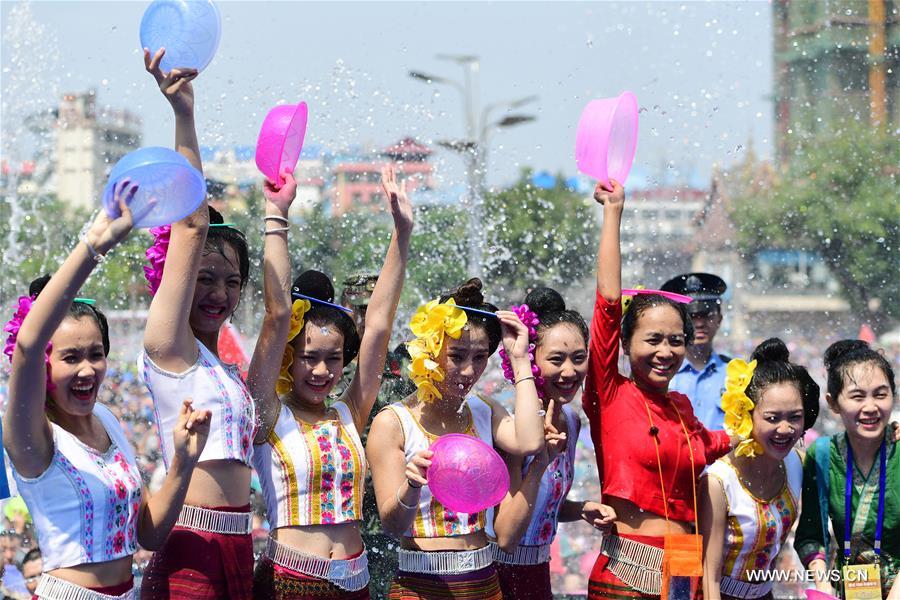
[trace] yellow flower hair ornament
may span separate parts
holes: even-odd
[[[740,359],[733,359],[728,364],[726,369],[725,392],[722,397],[722,408],[725,413],[725,428],[728,434],[742,439],[735,451],[736,456],[747,456],[752,458],[763,453],[763,447],[755,440],[751,436],[753,426],[751,412],[754,407],[754,403],[746,394],[746,389],[751,380],[757,364],[756,359],[748,363]]]
[[[466,313],[456,305],[452,298],[443,303],[433,300],[419,307],[410,322],[410,329],[417,338],[406,345],[412,360],[409,369],[411,378],[417,387],[417,396],[420,401],[429,402],[443,398],[435,384],[443,380],[445,375],[437,362],[437,357],[440,353],[445,335],[458,339],[467,321]]]
[[[280,395],[288,393],[293,388],[293,378],[290,372],[294,357],[294,350],[291,343],[301,331],[305,322],[305,315],[311,306],[311,301],[304,299],[297,299],[293,301],[290,320],[290,326],[279,375],[276,385],[276,393]]]

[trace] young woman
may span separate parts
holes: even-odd
[[[137,188],[125,182],[115,190],[122,215],[112,220],[103,210],[53,277],[41,277],[30,284],[29,296],[20,298],[17,313],[3,330],[10,333],[5,351],[12,361],[8,405],[4,418],[4,445],[11,461],[17,486],[31,514],[43,556],[43,573],[35,597],[49,599],[133,598],[132,559],[138,544],[151,550],[160,546],[170,531],[181,508],[194,467],[204,447],[209,430],[209,412],[193,410],[188,394],[178,395],[180,407],[172,432],[170,469],[160,491],[150,498],[144,490],[132,448],[111,411],[95,401],[106,372],[110,343],[106,318],[92,301],[74,297],[93,269],[132,229],[132,217],[128,205]]]
[[[359,436],[368,419],[378,394],[395,312],[403,285],[413,221],[412,210],[403,185],[397,185],[392,167],[382,170],[382,185],[394,223],[394,231],[385,261],[366,312],[364,335],[360,341],[353,318],[342,308],[333,304],[334,290],[328,277],[316,271],[306,271],[293,282],[291,307],[287,286],[289,263],[286,243],[266,263],[265,279],[267,314],[254,363],[257,367],[250,373],[250,387],[259,404],[260,424],[254,456],[272,529],[265,554],[255,570],[254,597],[262,599],[298,599],[313,598],[356,599],[369,598],[367,561],[359,527],[366,470],[365,454]],[[343,368],[359,354],[351,384],[336,402],[327,402],[329,394],[340,379]]]
[[[625,190],[615,181],[609,189],[599,183],[593,196],[604,206],[598,257],[597,295],[591,327],[589,369],[583,406],[591,427],[601,478],[604,503],[613,507],[617,515],[616,534],[604,536],[602,550],[589,579],[589,598],[620,597],[653,597],[661,594],[664,535],[693,533],[696,521],[696,482],[706,465],[730,451],[730,439],[724,431],[710,432],[695,418],[688,397],[668,390],[669,383],[685,358],[686,346],[692,341],[692,324],[684,305],[657,294],[637,295],[622,318],[620,228]],[[619,340],[630,364],[631,377],[625,377],[617,369]]]
[[[410,324],[416,339],[408,345],[413,359],[410,370],[418,391],[403,401],[390,405],[376,416],[371,427],[367,447],[379,511],[385,530],[400,536],[399,567],[388,598],[397,599],[479,598],[499,600],[501,595],[485,530],[485,510],[473,515],[453,512],[438,503],[428,490],[427,468],[431,465],[429,444],[442,434],[459,433],[476,436],[489,445],[517,455],[533,454],[543,447],[543,412],[534,384],[528,352],[528,331],[515,314],[484,303],[481,280],[472,279],[453,293],[420,307]],[[488,359],[502,340],[511,361],[516,383],[516,408],[514,420],[500,405],[468,394],[485,370]]]
[[[204,201],[195,213],[171,226],[171,231],[156,230],[157,241],[148,253],[152,266],[145,268],[154,297],[150,307],[138,369],[152,396],[161,437],[164,462],[170,467],[172,450],[167,442],[176,416],[176,400],[189,393],[198,408],[211,408],[215,416],[211,425],[210,439],[191,478],[185,505],[173,531],[162,548],[155,553],[144,574],[141,598],[250,598],[252,591],[253,562],[249,497],[252,447],[256,424],[254,403],[236,367],[220,362],[217,352],[219,331],[236,309],[249,274],[249,256],[244,234],[229,225]],[[164,49],[151,58],[145,49],[145,65],[172,106],[176,123],[176,147],[198,170],[201,166],[194,122],[192,80],[197,74],[196,70],[161,71],[159,65]],[[279,192],[270,185],[266,189],[266,227],[277,225],[281,231],[267,237],[266,250],[286,229],[290,192]],[[294,184],[288,173],[286,187]]]
[[[549,564],[551,544],[556,534],[558,523],[583,519],[599,528],[605,528],[615,520],[615,511],[595,502],[576,502],[565,499],[573,482],[576,445],[581,425],[579,417],[569,404],[578,393],[588,369],[587,352],[588,327],[578,312],[567,309],[563,298],[554,289],[539,287],[527,294],[524,305],[512,308],[529,329],[529,337],[534,345],[533,362],[537,369],[537,391],[544,404],[546,445],[543,450],[530,457],[506,455],[510,476],[510,492],[498,508],[494,524],[496,543],[492,548],[504,600],[547,600],[552,598]],[[504,351],[504,371],[511,377]]]
[[[830,409],[840,417],[845,429],[844,433],[817,439],[809,448],[804,463],[802,509],[794,545],[806,568],[816,572],[816,589],[844,597],[844,586],[827,577],[828,569],[841,569],[847,565],[878,564],[880,571],[880,590],[883,598],[900,598],[900,534],[900,456],[895,432],[892,436],[887,424],[896,401],[896,387],[893,369],[884,356],[860,340],[845,340],[832,344],[826,351],[827,387],[826,400]],[[829,518],[836,541],[835,563],[829,561],[828,526]]]
[[[804,367],[790,363],[788,349],[781,340],[774,338],[765,341],[753,351],[751,363],[732,359],[726,370],[726,391],[722,399],[727,427],[743,440],[736,449],[707,468],[700,482],[700,527],[704,544],[703,594],[706,600],[717,600],[721,598],[772,599],[772,582],[764,573],[774,568],[776,559],[798,515],[802,478],[801,457],[793,447],[815,423],[819,410],[819,388]]]

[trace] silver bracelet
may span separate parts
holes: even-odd
[[[535,378],[532,374],[532,376],[527,376],[514,381],[514,385],[517,385],[522,382],[529,380],[535,380]]]
[[[273,220],[281,222],[286,225],[289,225],[289,221],[287,218],[275,215],[267,215],[262,218],[266,221],[271,220]]]
[[[417,505],[408,505],[403,502],[400,495],[400,490],[402,485],[397,489],[396,496],[398,502],[401,507],[408,510],[412,510],[417,509]],[[414,489],[420,489],[418,488],[411,488]]]
[[[80,240],[86,247],[92,259],[97,263],[101,263],[105,259],[105,255],[100,253],[95,250],[91,244],[87,240],[86,234],[81,236]]]
[[[264,234],[267,235],[277,233],[288,232],[290,231],[290,227],[281,227],[283,228],[278,228],[268,229],[264,230]]]

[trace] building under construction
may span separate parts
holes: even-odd
[[[796,148],[810,135],[841,123],[845,119],[864,119],[877,127],[900,128],[900,0],[775,0],[773,8],[776,143],[779,160],[788,160]]]

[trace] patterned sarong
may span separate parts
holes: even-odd
[[[273,563],[268,557],[262,556],[254,572],[253,591],[253,597],[257,600],[370,600],[370,594],[367,587],[357,591],[348,591],[340,588],[328,581],[304,574]]]
[[[442,575],[411,573],[400,571],[395,575],[388,596],[389,600],[503,600],[494,564],[485,568],[464,574]]]
[[[636,590],[618,577],[607,567],[610,561],[609,557],[601,553],[597,559],[590,575],[588,589],[588,600],[598,600],[602,599],[615,600],[625,600],[637,598],[646,599],[658,599],[659,595],[648,595]],[[619,534],[619,537],[663,549],[664,540],[663,536],[647,536],[624,534]]]
[[[253,572],[253,550],[251,534],[221,534],[195,530],[175,525],[160,551],[155,552],[145,571],[140,592],[141,600],[208,600],[226,598],[233,600],[249,600],[252,596]],[[213,509],[230,512],[250,512],[249,504],[243,507],[218,507]]]
[[[495,563],[504,600],[552,600],[553,596],[551,586],[549,563],[545,562],[533,565],[514,565]]]

